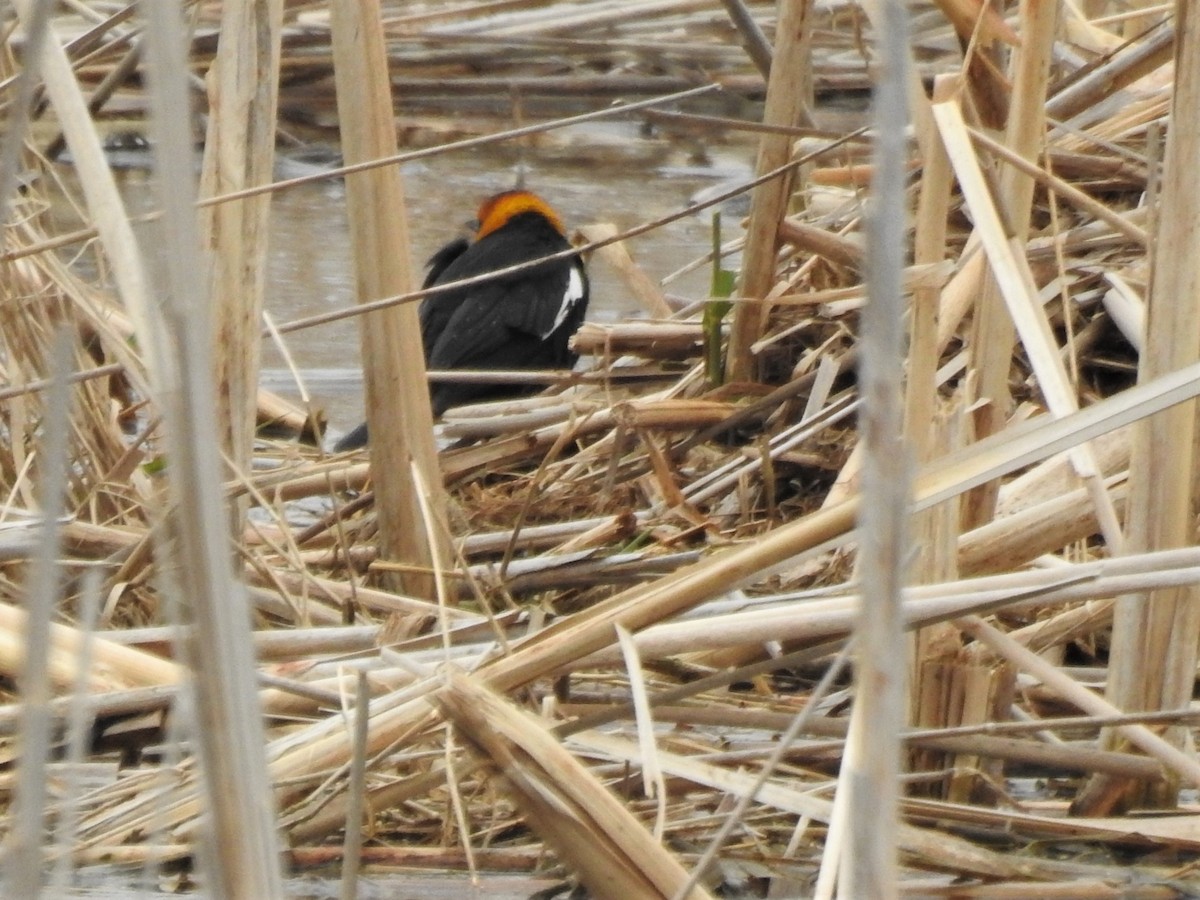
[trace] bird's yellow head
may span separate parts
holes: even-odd
[[[520,214],[530,212],[536,213],[547,219],[557,231],[566,236],[561,220],[551,207],[539,197],[531,192],[520,190],[510,190],[495,195],[482,202],[478,212],[478,228],[475,239],[481,239],[488,234],[501,228],[513,217]]]

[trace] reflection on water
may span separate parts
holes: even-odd
[[[751,143],[720,148],[723,155],[710,167],[689,163],[686,151],[639,153],[637,132],[609,125],[609,148],[604,156],[580,156],[574,162],[529,160],[525,185],[541,194],[559,211],[568,230],[596,222],[610,222],[623,230],[687,207],[692,196],[722,180],[748,178],[754,149]],[[266,308],[277,324],[349,306],[355,301],[343,183],[333,180],[303,185],[278,193],[274,198]],[[472,218],[481,199],[516,184],[517,168],[512,153],[484,150],[439,155],[403,166],[416,284],[423,279],[423,262]],[[315,405],[326,410],[332,434],[340,433],[363,419],[358,326],[353,318],[289,334],[283,338]],[[704,211],[630,240],[629,249],[638,263],[654,278],[668,276],[711,249],[711,213]],[[621,281],[602,261],[591,261],[592,294],[588,318],[608,323],[646,314]],[[131,215],[154,208],[150,173],[136,164],[149,165],[149,155],[121,150],[125,166],[117,170]],[[297,401],[301,395],[280,351],[269,341],[263,352],[263,385]],[[708,294],[708,267],[701,267],[671,283],[668,293],[691,299]],[[313,163],[284,160],[280,178],[310,172]],[[146,248],[158,247],[153,224],[135,226]],[[79,227],[78,219],[61,209],[63,231]],[[733,236],[737,214],[727,216],[726,237]],[[69,179],[73,173],[66,165],[59,170]],[[614,131],[624,143],[611,141]]]
[[[278,196],[274,204],[268,310],[278,323],[338,308],[353,302],[353,275],[341,184],[303,185]],[[733,164],[709,170],[660,167],[637,171],[616,165],[594,168],[565,166],[532,167],[525,178],[528,187],[542,194],[561,214],[568,229],[594,222],[611,222],[624,229],[684,207],[692,194],[719,179],[748,173],[748,166]],[[407,164],[404,171],[414,262],[417,268],[473,215],[479,200],[515,184],[515,167],[484,155],[463,153]],[[357,324],[351,319],[287,335],[288,347],[306,375],[306,385],[315,402],[327,411],[332,429],[340,432],[362,418],[362,406]],[[655,278],[662,278],[710,250],[710,217],[703,212],[632,240],[630,249],[639,263]],[[589,316],[593,321],[615,321],[644,314],[622,283],[601,261],[591,264],[592,294]],[[264,384],[289,396],[298,396],[276,349],[264,349]],[[707,268],[675,281],[669,291],[687,297],[702,297],[708,290]]]
[[[428,869],[415,869],[411,872],[383,874],[366,873],[356,881],[357,900],[460,900],[472,897],[485,897],[489,900],[521,900],[561,884],[560,879],[530,875],[488,874],[482,888],[473,886],[467,873],[437,875]],[[175,876],[166,876],[161,884],[155,875],[112,866],[91,866],[75,872],[71,896],[102,900],[151,900],[173,894],[196,897],[205,896],[203,891],[175,891]],[[290,900],[336,900],[342,895],[340,878],[335,875],[300,874],[289,878],[284,887],[285,896]]]

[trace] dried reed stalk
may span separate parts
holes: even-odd
[[[633,259],[624,243],[619,241],[606,244],[596,252],[596,256],[618,272],[651,317],[670,318],[673,312],[664,295],[662,289]],[[582,227],[580,231],[587,243],[606,241],[619,233],[617,227],[609,222]]]
[[[1033,0],[1021,4],[1022,41],[1012,60],[1014,73],[1011,107],[1008,111],[1005,143],[1017,157],[1036,159],[1044,137],[1044,102],[1057,31],[1058,3]],[[984,280],[984,290],[977,302],[971,343],[972,363],[978,379],[976,389],[987,405],[976,417],[977,429],[984,437],[1004,428],[1013,408],[1008,386],[1017,313],[1006,306],[1001,286],[995,274]],[[1024,244],[1028,234],[1034,183],[1028,175],[1011,169],[1003,170],[996,195],[1010,235],[1019,244]],[[991,484],[970,495],[965,515],[970,526],[981,525],[992,517],[999,484]]]
[[[204,208],[201,227],[211,263],[211,306],[214,317],[218,426],[225,452],[236,470],[249,472],[258,411],[259,369],[270,195],[264,195]],[[274,173],[277,102],[283,1],[243,1],[222,3],[219,47],[208,77],[209,100],[201,192],[208,197],[269,183]],[[234,523],[234,533],[240,535],[245,508]]]
[[[687,873],[672,854],[662,847],[603,785],[549,734],[541,722],[467,676],[455,673],[433,699],[457,728],[499,773],[515,796],[528,822],[571,866],[595,896],[615,900],[630,898],[674,898],[688,880]],[[679,900],[702,900],[713,895],[697,885]]]
[[[758,379],[758,365],[751,348],[762,337],[769,308],[766,301],[774,283],[779,224],[784,216],[792,190],[792,176],[788,174],[756,186],[752,194],[750,220],[738,294],[745,301],[736,306],[727,350],[726,371],[728,379],[736,381],[753,381]],[[775,43],[763,120],[768,125],[795,127],[808,119],[811,102],[812,81],[809,70],[813,9],[810,0],[781,0],[775,35]],[[774,170],[788,161],[792,153],[792,139],[787,133],[767,133],[762,136],[756,170],[760,174]]]
[[[382,556],[413,568],[393,578],[397,589],[426,599],[435,597],[433,578],[426,573],[445,567],[448,557],[441,538],[446,533],[445,508],[432,433],[432,420],[416,307],[411,304],[371,313],[360,320],[371,443],[371,461],[380,525],[379,534]],[[396,139],[386,55],[378,2],[339,0],[331,7],[342,144],[345,159],[352,164],[396,154]],[[346,187],[359,302],[410,292],[413,286],[403,187],[399,168],[391,167],[348,176]],[[428,530],[422,518],[417,486],[409,476],[414,464],[430,495],[434,521]]]
[[[40,896],[45,863],[46,768],[51,750],[51,680],[49,669],[52,619],[60,591],[61,572],[56,563],[61,545],[59,520],[63,511],[70,456],[69,437],[69,394],[65,380],[71,354],[71,339],[66,331],[59,331],[54,344],[53,367],[57,381],[51,393],[44,449],[46,464],[43,471],[41,506],[44,515],[35,569],[31,576],[29,606],[23,632],[20,674],[23,705],[20,731],[22,742],[10,832],[6,836],[4,848],[6,859],[5,890],[17,896]]]
[[[162,553],[177,560],[170,576],[183,609],[176,613],[194,623],[187,649],[195,676],[197,731],[209,809],[205,862],[215,891],[229,898],[278,898],[283,894],[277,834],[266,775],[262,715],[255,684],[255,666],[244,590],[233,578],[219,451],[212,434],[216,403],[212,383],[212,325],[195,272],[200,271],[191,134],[181,5],[164,2],[146,9],[147,54],[152,78],[151,98],[159,201],[162,205],[166,267],[164,318],[175,355],[158,374],[170,460],[172,508],[167,515],[174,546]],[[214,647],[221,649],[221,665],[204,665]]]
[[[940,285],[921,285],[914,289],[910,310],[908,363],[905,387],[905,436],[917,465],[923,465],[959,446],[951,437],[951,418],[938,409],[937,376]],[[951,709],[941,676],[957,655],[959,641],[950,626],[944,624],[917,631],[912,644],[912,666],[909,691],[910,723],[925,725],[948,723]],[[923,169],[916,215],[913,252],[916,265],[941,263],[946,256],[947,222],[950,207],[952,176],[945,148],[934,132],[920,143],[928,151]],[[951,501],[913,516],[911,525],[914,547],[920,550],[912,569],[912,582],[923,583],[951,580],[957,575],[956,554],[945,550],[958,534],[959,503]],[[922,751],[912,755],[912,767],[918,770],[935,767],[941,761]],[[918,124],[933,132],[931,117]]]
[[[958,545],[958,562],[963,574],[978,574],[1014,570],[1044,554],[1053,553],[1077,541],[1083,540],[1099,531],[1091,495],[1086,489],[1080,489],[1057,495],[1008,515],[999,517],[989,523],[962,535]],[[1124,484],[1125,475],[1118,475],[1106,482],[1118,511],[1122,513],[1126,504],[1127,491]]]
[[[868,223],[867,277],[869,302],[863,313],[859,379],[863,402],[858,423],[864,457],[863,491],[872,501],[861,505],[859,515],[859,568],[864,596],[855,630],[857,695],[852,713],[846,754],[839,775],[838,803],[845,802],[847,844],[839,861],[839,890],[845,897],[898,897],[897,812],[900,765],[900,735],[906,711],[906,658],[900,605],[909,554],[908,527],[912,458],[903,438],[902,358],[904,302],[902,287],[908,215],[904,182],[908,152],[907,61],[908,13],[897,0],[883,0],[880,11],[881,32],[878,80],[873,91],[875,132],[871,214]]]
[[[1163,179],[1162,205],[1148,306],[1146,348],[1139,361],[1139,376],[1143,381],[1188,365],[1200,358],[1200,257],[1189,238],[1200,210],[1195,180],[1200,157],[1200,137],[1193,128],[1195,103],[1200,103],[1200,23],[1181,6],[1177,10],[1176,74]],[[1120,599],[1114,621],[1110,698],[1119,706],[1130,710],[1164,708],[1191,697],[1197,658],[1194,636],[1200,629],[1200,599],[1195,590],[1183,588]],[[1132,546],[1145,551],[1193,544],[1197,486],[1193,433],[1196,425],[1196,405],[1187,403],[1146,421],[1134,430],[1130,472],[1128,519]],[[1177,746],[1190,745],[1190,739],[1179,729],[1169,731],[1169,740]],[[1170,788],[1157,799],[1170,805],[1175,799]]]

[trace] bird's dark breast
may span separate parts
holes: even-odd
[[[430,296],[422,304],[420,314],[426,359],[430,369],[512,369],[567,368],[575,363],[575,355],[568,349],[569,338],[582,323],[587,303],[587,280],[578,258],[570,257],[547,262],[489,281]],[[491,272],[570,249],[568,241],[538,215],[518,215],[506,225],[456,254],[447,246],[430,263],[445,262],[440,273],[431,272],[433,284],[442,284]],[[444,383],[433,385],[431,396],[435,414],[467,401],[522,393],[511,386]]]

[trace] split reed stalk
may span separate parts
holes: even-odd
[[[793,176],[789,173],[756,186],[751,196],[751,209],[738,293],[745,301],[736,306],[727,350],[726,375],[732,381],[753,381],[758,379],[758,365],[752,347],[763,335],[769,309],[766,299],[775,283],[776,254],[779,244],[778,230],[792,193]],[[780,0],[774,51],[763,119],[766,125],[794,127],[806,121],[811,103],[811,50],[813,5],[811,0]],[[792,155],[793,137],[786,133],[765,133],[761,139],[756,171],[761,175],[786,164]]]
[[[43,518],[38,553],[29,583],[29,607],[25,622],[20,687],[22,693],[21,746],[15,806],[9,811],[11,826],[4,845],[5,893],[15,897],[40,897],[45,861],[46,804],[46,767],[50,757],[53,725],[49,666],[52,620],[58,603],[63,573],[58,563],[62,541],[60,518],[63,513],[70,459],[69,400],[66,378],[70,364],[72,339],[67,329],[56,334],[52,363],[55,379],[49,399],[42,455],[40,498]]]
[[[1058,0],[1023,0],[1020,10],[1022,42],[1013,56],[1014,81],[1004,143],[1018,156],[1031,160],[1036,159],[1044,142],[1045,102],[1051,59],[1057,36]],[[974,416],[980,437],[1003,430],[1013,410],[1009,384],[1016,327],[1000,286],[993,273],[988,275],[976,304],[970,344],[973,370],[976,374],[976,402],[987,404]],[[1001,172],[997,197],[1009,236],[1023,247],[1029,233],[1034,184],[1030,177],[1009,167]],[[967,528],[983,524],[992,518],[1000,484],[990,483],[971,493],[967,500],[965,512]]]
[[[910,310],[910,333],[905,389],[905,435],[914,461],[921,466],[946,452],[950,434],[949,421],[939,413],[937,337],[941,286],[925,285],[914,288]],[[945,260],[952,182],[949,161],[930,115],[915,123],[926,135],[920,145],[926,149],[915,222],[913,255],[915,264],[940,264]],[[959,647],[956,632],[948,641],[947,625],[918,630],[912,641],[909,696],[910,724],[946,723],[949,717],[945,694],[938,689],[939,676]],[[911,575],[913,584],[952,580],[957,573],[956,554],[949,549],[958,535],[959,502],[951,501],[915,515],[911,524],[915,554]],[[920,763],[928,757],[913,757],[914,768],[928,768]]]
[[[409,304],[367,314],[360,320],[371,449],[371,466],[378,514],[381,557],[410,567],[408,571],[388,578],[399,592],[429,599],[437,598],[432,570],[445,567],[449,556],[439,537],[449,532],[445,523],[446,507],[434,440],[417,306]],[[380,7],[377,0],[336,0],[331,7],[340,132],[344,157],[351,164],[396,154],[397,143]],[[412,266],[402,180],[398,167],[392,166],[346,177],[347,203],[359,301],[363,303],[412,291]],[[411,471],[414,464],[431,496],[429,507],[437,518],[432,528],[426,528]]]
[[[250,472],[258,408],[259,370],[271,194],[204,208],[201,227],[211,266],[209,284],[214,321],[217,422],[223,449],[236,471]],[[274,172],[278,81],[283,10],[283,0],[230,0],[221,5],[220,40],[216,57],[208,75],[209,112],[200,192],[208,197],[272,182]],[[240,535],[247,501],[242,500],[232,522],[234,535]]]

